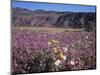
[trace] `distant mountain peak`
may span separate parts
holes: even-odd
[[[38,9],[34,11],[40,12],[44,12],[46,10],[41,9]]]

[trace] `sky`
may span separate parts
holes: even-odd
[[[64,11],[78,12],[96,12],[96,6],[91,6],[81,5],[67,4],[58,4],[50,3],[46,3],[32,2],[18,1],[12,1],[12,7],[18,7],[25,8],[33,10],[41,9],[49,11],[61,11],[59,12]]]

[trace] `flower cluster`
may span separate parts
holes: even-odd
[[[29,73],[44,72],[61,71],[74,70],[91,69],[95,69],[96,67],[96,44],[95,32],[57,32],[53,33],[45,32],[40,32],[22,31],[18,31],[16,30],[12,32],[12,67],[12,73],[14,74]]]
[[[63,63],[65,59],[66,61],[66,54],[68,50],[66,47],[60,47],[59,45],[59,41],[53,39],[48,41],[48,45],[51,46],[52,50],[53,55],[52,53],[52,55],[54,60],[55,60],[55,64],[56,66],[60,66],[62,63],[62,61]]]

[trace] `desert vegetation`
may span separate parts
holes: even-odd
[[[36,73],[47,72],[69,71],[83,70],[96,69],[96,32],[95,13],[84,13],[64,12],[60,12],[39,10],[33,11],[27,9],[17,8],[13,8],[12,19],[12,29],[11,27],[12,33],[11,38],[12,38],[11,42],[12,56],[12,62],[11,66],[12,72],[13,75],[18,74]]]

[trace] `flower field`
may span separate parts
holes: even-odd
[[[78,32],[50,32],[52,33],[44,32],[39,32],[23,31],[25,30],[21,31],[15,30],[16,31],[12,31],[12,43],[11,41],[12,47],[12,74],[18,74],[31,73],[48,72],[66,71],[81,70],[95,69],[96,67],[96,39],[95,32],[88,32],[84,31]]]

